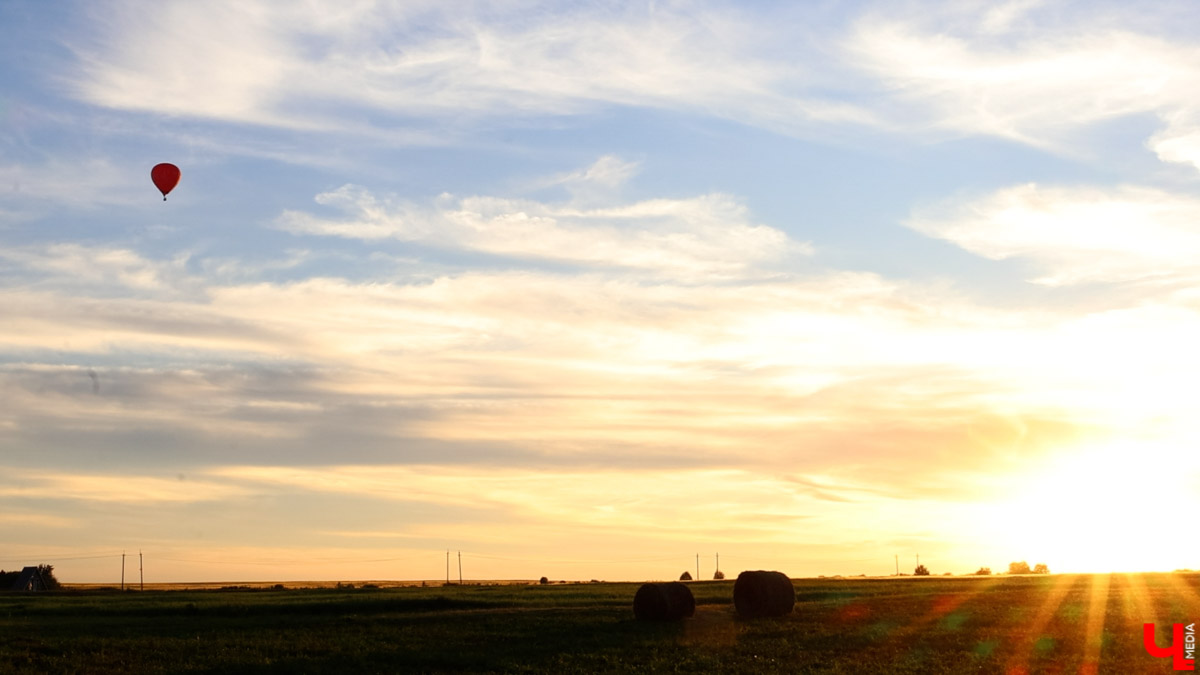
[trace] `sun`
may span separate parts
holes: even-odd
[[[1026,474],[1008,480],[1008,496],[988,506],[984,533],[1018,560],[1027,558],[1030,565],[1043,561],[1056,572],[1110,572],[1163,571],[1196,566],[1193,533],[1200,515],[1199,483],[1200,463],[1184,444],[1128,443],[1096,446],[1055,454]]]

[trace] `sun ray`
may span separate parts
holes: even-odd
[[[1127,605],[1132,605],[1132,612],[1125,612],[1126,616],[1131,617],[1139,625],[1143,623],[1159,623],[1159,615],[1153,601],[1145,579],[1142,574],[1131,573],[1122,575],[1126,585],[1126,597]]]
[[[1200,617],[1200,592],[1185,581],[1183,576],[1179,574],[1166,574],[1164,577],[1166,582],[1170,587],[1174,594],[1181,598],[1187,607],[1187,615],[1190,616]]]
[[[1078,575],[1063,575],[1054,579],[1037,613],[1025,629],[1020,631],[1014,636],[1017,647],[1009,661],[1005,671],[1007,675],[1027,675],[1031,672],[1030,665],[1039,640],[1044,630],[1074,585],[1083,579]]]
[[[930,625],[948,615],[970,600],[993,588],[1000,580],[996,578],[991,578],[979,581],[970,582],[972,589],[959,593],[937,595],[933,600],[929,610],[908,624],[899,627],[889,635],[889,643],[902,643],[907,641],[914,635],[924,632]],[[911,583],[922,583],[914,579]]]
[[[1096,675],[1099,671],[1099,665],[1103,640],[1103,630],[1106,616],[1111,578],[1111,574],[1093,574],[1091,580],[1091,585],[1089,593],[1089,601],[1083,662],[1079,671],[1080,675]]]

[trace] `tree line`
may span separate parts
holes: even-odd
[[[53,565],[42,564],[37,566],[38,570],[43,582],[48,590],[54,590],[60,588],[60,584],[53,573]],[[8,571],[0,570],[0,591],[11,589],[13,585],[17,582],[21,574],[22,570]]]

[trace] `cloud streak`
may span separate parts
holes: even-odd
[[[3,435],[20,448],[89,442],[116,448],[126,439],[172,433],[200,463],[222,462],[228,442],[273,455],[288,449],[297,462],[321,462],[323,443],[353,430],[364,447],[345,451],[361,460],[419,461],[438,443],[448,458],[535,466],[623,461],[646,465],[830,469],[840,464],[847,443],[866,464],[844,469],[851,480],[891,482],[898,493],[918,486],[901,476],[916,464],[925,468],[921,484],[985,466],[990,453],[1034,448],[1091,433],[1122,418],[1133,424],[1153,411],[1135,405],[1112,380],[1123,373],[1097,372],[1076,339],[1093,325],[1086,317],[1036,318],[981,309],[942,290],[896,285],[869,274],[704,283],[654,282],[587,274],[469,272],[421,283],[350,282],[340,279],[205,287],[203,295],[154,299],[73,297],[67,293],[8,290],[0,299],[12,320],[3,348],[25,361],[0,369],[9,404],[0,418]],[[955,454],[966,432],[997,416],[1018,419],[1035,431],[1024,436],[984,433],[979,455]],[[1147,314],[1112,314],[1108,334],[1136,343]],[[1146,355],[1146,385],[1163,381],[1160,368],[1178,356],[1174,349]],[[1095,391],[1090,402],[1063,407],[1064,392]],[[143,365],[97,365],[133,353]],[[160,457],[164,465],[186,463],[185,454]],[[93,393],[90,368],[102,383],[100,396]],[[26,255],[44,269],[64,269]]]
[[[812,254],[811,245],[791,241],[779,230],[750,222],[745,207],[725,195],[710,195],[684,200],[662,199],[598,208],[489,197],[455,198],[445,194],[433,208],[376,197],[362,188],[350,185],[316,196],[317,203],[344,211],[349,217],[335,220],[299,211],[287,211],[276,222],[276,227],[293,234],[331,236],[368,240],[389,239],[427,244],[439,248],[467,250],[511,258],[541,260],[595,268],[632,268],[648,274],[687,278],[707,276],[737,278],[792,257]]]
[[[9,471],[10,476],[0,488],[0,497],[21,500],[65,500],[92,503],[111,503],[134,504],[179,502],[184,503],[226,500],[246,493],[236,487],[210,481],[200,482],[150,476],[81,474],[17,471]],[[56,525],[60,527],[70,525],[71,521],[60,519]]]
[[[339,132],[422,145],[448,138],[497,118],[579,117],[613,107],[654,109],[730,120],[792,136],[851,138],[862,130],[996,136],[1060,153],[1086,154],[1086,131],[1098,124],[1139,114],[1155,114],[1164,124],[1148,145],[1164,161],[1197,165],[1200,110],[1188,93],[1200,82],[1194,46],[1149,32],[1143,11],[1135,22],[1114,7],[1083,19],[1035,2],[1012,2],[990,7],[924,8],[917,19],[871,8],[843,24],[828,11],[816,10],[752,14],[716,3],[580,8],[570,10],[525,3],[457,6],[453,12],[431,4],[348,3],[335,12],[302,5],[283,7],[267,2],[216,2],[202,9],[171,0],[150,14],[131,2],[113,2],[87,16],[88,32],[71,42],[77,70],[57,74],[79,98],[101,107],[305,131]],[[835,20],[835,33],[782,31],[778,25]]]
[[[1034,282],[1055,286],[1089,283],[1154,283],[1175,285],[1192,282],[1200,272],[1196,261],[1200,253],[1200,200],[1151,188],[1128,186],[1108,190],[1093,188],[1069,188],[1028,184],[1004,189],[976,199],[954,200],[916,214],[906,225],[927,235],[949,241],[973,253],[992,259],[1018,258],[1028,260],[1045,272]]]
[[[346,105],[392,117],[473,117],[498,115],[575,115],[608,105],[694,110],[782,130],[798,130],[816,123],[870,120],[870,114],[858,107],[808,90],[814,82],[829,84],[837,81],[806,65],[813,53],[802,47],[789,59],[768,58],[769,51],[791,44],[782,33],[734,11],[715,6],[612,7],[558,11],[553,8],[472,4],[450,11],[432,6],[354,3],[343,6],[332,21],[326,11],[304,6],[282,8],[271,3],[221,2],[201,12],[186,2],[168,2],[152,14],[121,2],[92,18],[94,38],[75,46],[82,68],[72,85],[84,100],[107,107],[308,129],[346,129],[346,118],[331,111]]]
[[[1196,122],[1200,110],[1190,93],[1200,81],[1194,45],[1132,30],[1120,11],[1106,11],[1090,17],[1063,16],[1027,3],[1011,3],[983,14],[943,8],[916,20],[877,15],[859,20],[845,43],[847,57],[880,82],[893,115],[889,116],[896,130],[935,129],[958,134],[996,136],[1057,152],[1079,155],[1094,154],[1083,132],[1102,123],[1141,114],[1155,114],[1165,126],[1147,143],[1161,160],[1196,164]],[[1027,20],[1015,19],[1029,12]]]

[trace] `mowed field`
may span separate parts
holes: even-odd
[[[479,585],[421,588],[345,588],[119,591],[79,590],[41,594],[0,594],[0,673],[145,673],[642,672],[765,673],[1171,673],[1170,660],[1150,657],[1142,646],[1142,623],[1159,623],[1159,644],[1169,641],[1169,623],[1200,621],[1200,574],[1064,575],[1007,577],[795,580],[797,603],[794,613],[778,619],[739,619],[732,605],[733,580],[690,583],[698,604],[695,617],[677,622],[651,623],[634,620],[631,603],[639,584]]]

